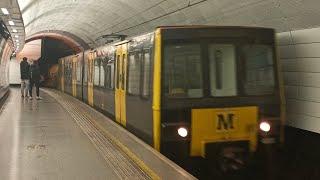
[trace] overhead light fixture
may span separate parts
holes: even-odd
[[[9,11],[5,8],[1,8],[1,12],[2,10],[3,14],[8,15],[9,13]]]
[[[11,20],[8,21],[9,25],[14,26],[16,24]]]
[[[13,29],[12,32],[16,33],[19,32],[15,29]]]
[[[17,38],[20,36],[16,35],[14,36]]]
[[[17,42],[19,42],[18,38],[16,41]]]

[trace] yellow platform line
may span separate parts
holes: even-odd
[[[103,127],[103,126],[98,123],[86,112],[85,113],[96,127],[99,130],[110,139],[112,143],[113,143],[117,146],[135,163],[146,173],[154,180],[160,180],[161,178],[150,168],[139,158],[128,148],[122,143],[118,140],[106,130]]]
[[[126,146],[118,140],[110,133],[100,124],[86,111],[82,111],[83,115],[87,117],[92,123],[96,128],[98,130],[115,145],[132,160],[135,164],[139,166],[139,168],[147,174],[151,179],[156,180],[160,180],[161,178],[149,167],[138,157]],[[57,95],[57,91],[49,91],[45,89],[42,90],[50,95],[52,93],[56,95]],[[59,99],[54,96],[51,97],[53,97],[60,103],[61,103]],[[67,95],[62,93],[59,95],[67,96],[69,95]],[[74,100],[79,101],[78,99],[74,99]],[[89,106],[85,108],[91,108]],[[70,96],[70,98],[74,98],[72,97]]]

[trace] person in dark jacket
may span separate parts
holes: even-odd
[[[30,78],[30,85],[29,92],[30,98],[28,99],[32,100],[33,99],[32,95],[32,91],[34,84],[36,88],[36,93],[37,97],[36,98],[37,100],[41,100],[42,99],[39,95],[40,80],[41,78],[40,72],[40,68],[38,62],[39,61],[33,61],[32,65],[30,67],[30,74],[29,72]]]
[[[23,59],[20,63],[20,67],[21,83],[21,97],[26,97],[28,96],[29,84],[29,68],[30,66],[28,62],[27,63],[27,58],[25,57],[23,57]]]

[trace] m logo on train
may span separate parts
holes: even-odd
[[[234,114],[230,113],[228,114],[217,114],[217,130],[233,130],[235,128],[234,125]]]

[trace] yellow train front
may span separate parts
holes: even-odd
[[[255,153],[261,144],[277,144],[283,140],[282,124],[284,119],[283,98],[283,89],[279,79],[279,68],[275,44],[275,34],[274,29],[246,27],[179,26],[173,27],[159,27],[153,32],[101,47],[91,51],[83,52],[77,56],[67,57],[60,60],[60,89],[81,99],[112,118],[121,125],[170,158],[176,160],[187,159],[191,157],[216,160],[223,170],[241,168],[248,157]]]

